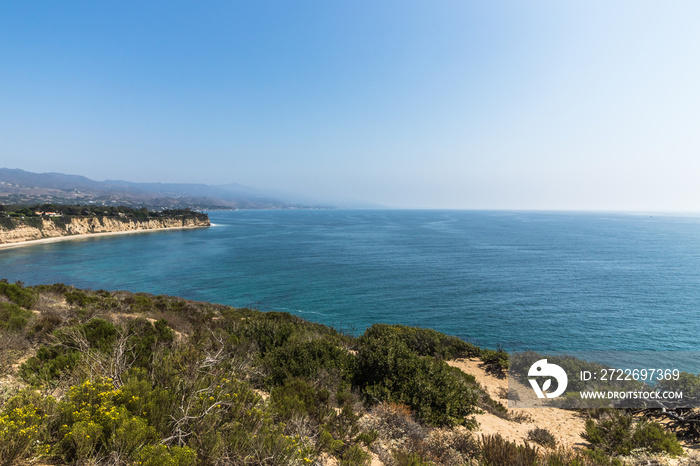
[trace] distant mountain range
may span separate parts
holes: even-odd
[[[121,205],[133,207],[164,208],[189,208],[199,210],[232,209],[288,209],[329,207],[310,203],[303,204],[290,200],[271,196],[263,191],[235,184],[215,186],[203,184],[171,183],[139,183],[115,180],[97,181],[81,176],[56,173],[34,173],[18,169],[0,168],[0,204],[38,204],[43,203],[72,204]]]

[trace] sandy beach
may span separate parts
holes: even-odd
[[[71,235],[47,238],[28,241],[24,241],[12,243],[4,243],[0,244],[0,250],[9,249],[42,244],[46,244],[66,241],[90,239],[95,238],[121,235],[175,230],[199,228],[204,228],[207,226],[183,226],[181,227],[175,227],[133,230],[113,232],[107,232],[83,234]]]

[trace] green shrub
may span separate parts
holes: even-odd
[[[29,320],[33,315],[31,311],[24,309],[13,303],[0,303],[0,329],[5,329],[15,331],[21,331],[26,325]]]
[[[336,392],[336,400],[338,405],[341,406],[348,405],[352,403],[356,400],[356,396],[349,391],[345,390],[341,388],[341,389]]]
[[[41,385],[46,384],[58,379],[77,365],[81,358],[80,352],[74,350],[65,348],[58,345],[42,345],[38,350],[36,356],[30,358],[21,365],[19,373],[21,378],[28,383],[32,385]]]
[[[56,293],[61,295],[65,295],[69,291],[75,289],[69,286],[62,283],[56,283],[49,285],[44,285],[44,284],[33,287],[36,292],[41,293]]]
[[[585,431],[581,436],[590,442],[595,448],[600,449],[608,454],[629,455],[632,450],[639,448],[644,448],[651,452],[664,452],[674,455],[681,455],[683,451],[674,434],[664,431],[660,424],[643,419],[635,423],[633,418],[629,415],[613,411],[596,421],[588,419],[585,425]]]
[[[514,466],[534,466],[538,464],[539,454],[536,448],[525,445],[518,445],[505,439],[499,434],[487,436],[482,436],[481,443],[481,457],[484,466],[501,466],[505,465]]]
[[[700,398],[700,375],[692,374],[685,372],[680,372],[678,379],[663,380],[658,383],[657,387],[659,390],[672,391],[678,391],[683,393],[683,400],[696,398],[694,399]]]
[[[359,416],[354,412],[352,407],[348,406],[345,406],[338,412],[334,410],[330,412],[329,418],[326,422],[324,428],[328,430],[334,437],[345,442],[350,442],[359,432],[358,422]]]
[[[54,332],[60,343],[52,345],[42,345],[37,352],[36,356],[28,359],[20,368],[20,376],[27,382],[34,385],[40,385],[55,381],[75,367],[82,357],[76,342],[71,334],[76,333],[84,337],[91,348],[106,353],[111,351],[116,339],[119,330],[114,324],[102,319],[93,319],[84,324],[65,328],[61,328]]]
[[[280,386],[286,379],[298,377],[315,382],[320,382],[328,388],[336,390],[340,385],[348,387],[351,381],[355,357],[346,350],[339,347],[336,342],[318,339],[310,341],[300,342],[295,340],[289,341],[285,345],[269,350],[261,362],[269,374],[267,381],[269,386]]]
[[[138,450],[144,445],[154,443],[157,438],[156,431],[145,418],[131,414],[124,404],[123,391],[115,389],[110,379],[99,379],[93,382],[87,381],[70,388],[65,400],[59,403],[60,417],[58,452],[65,461],[84,461],[90,458],[102,456],[112,452],[123,458],[133,458]]]
[[[144,397],[144,402],[153,409],[163,411],[161,421],[146,408],[140,414],[161,430],[168,430],[160,435],[164,438],[169,438],[172,444],[187,445],[197,453],[198,462],[205,464],[304,464],[303,457],[312,453],[305,447],[301,446],[295,438],[285,435],[284,425],[275,419],[274,411],[252,389],[248,383],[234,379],[228,369],[228,362],[210,363],[199,337],[203,339],[208,335],[201,335],[185,345],[177,346],[170,351],[158,353],[156,360],[149,365],[148,372],[142,369],[130,372],[122,389],[124,395]],[[150,390],[144,380],[147,375],[157,382],[150,395],[137,395]],[[129,409],[136,409],[141,400],[125,403]],[[167,393],[159,391],[167,388]]]
[[[312,462],[302,460],[313,455],[311,451],[301,446],[295,439],[284,434],[284,424],[275,423],[271,416],[262,406],[256,404],[251,407],[233,407],[233,410],[224,410],[218,420],[214,416],[201,428],[197,430],[196,444],[198,456],[204,459],[209,458],[213,464],[216,459],[227,459],[229,464],[306,464]],[[239,397],[245,397],[244,393],[239,393]]]
[[[632,424],[633,420],[631,416],[616,412],[611,412],[609,415],[596,421],[588,419],[585,424],[585,431],[581,436],[590,442],[593,446],[601,449],[610,454],[621,454],[625,455],[629,454],[633,447],[631,439],[632,437]]]
[[[180,447],[176,446],[168,447],[164,445],[149,445],[142,448],[136,455],[140,466],[194,466],[197,462],[196,452],[188,447]]]
[[[127,328],[128,340],[128,345],[131,349],[133,356],[133,364],[139,367],[148,367],[150,363],[153,352],[159,345],[169,346],[174,341],[175,333],[168,325],[166,321],[162,319],[152,323],[145,319],[138,318],[130,321]]]
[[[349,338],[341,336],[336,330],[324,325],[308,322],[298,317],[287,313],[271,312],[263,313],[246,309],[234,309],[230,308],[221,311],[223,318],[220,324],[229,334],[243,338],[255,347],[262,357],[275,348],[283,346],[291,339],[298,341],[306,341],[320,339],[338,342],[340,347],[343,342],[348,342]]]
[[[81,307],[85,307],[91,304],[99,303],[100,299],[95,296],[90,296],[84,292],[79,290],[69,291],[70,292],[65,293],[65,297],[68,304],[73,304],[77,305]]]
[[[368,432],[363,432],[356,437],[355,441],[363,444],[367,447],[370,447],[374,441],[378,438],[378,432],[375,430],[371,430]]]
[[[53,398],[46,398],[40,401],[35,394],[25,391],[10,399],[5,405],[0,413],[0,466],[8,466],[16,464],[16,460],[23,457],[37,441],[44,426],[44,421],[47,416],[46,406],[53,402]]]
[[[143,313],[149,311],[153,308],[153,302],[149,296],[141,294],[134,294],[125,299],[125,303],[130,306],[132,312],[139,313]]]
[[[0,294],[4,295],[12,302],[26,309],[30,308],[35,304],[37,297],[35,293],[31,289],[25,288],[18,282],[17,284],[11,284],[6,281],[0,281]]]
[[[134,415],[144,417],[163,437],[167,436],[171,420],[172,409],[176,400],[175,395],[172,391],[160,386],[152,386],[147,371],[142,368],[133,368],[122,377],[123,383],[121,390],[121,394],[118,398],[119,404],[123,405]]]
[[[431,329],[425,329],[400,325],[374,324],[363,334],[367,338],[376,338],[380,339],[393,338],[397,338],[404,342],[410,349],[419,355],[424,356],[434,356],[446,359],[450,359],[462,357],[474,357],[480,355],[480,349],[473,345],[453,336],[449,336]]]
[[[632,438],[632,442],[635,448],[643,448],[653,453],[664,452],[674,456],[683,454],[683,450],[673,433],[665,431],[659,423],[655,422],[650,422],[644,419],[637,424]]]
[[[604,451],[600,449],[586,449],[583,453],[588,460],[587,464],[591,463],[596,466],[624,466],[621,460],[617,458],[612,458]]]
[[[319,435],[316,444],[316,451],[320,453],[321,452],[328,452],[333,455],[336,455],[340,453],[345,445],[343,441],[334,437],[327,429],[321,428],[319,431]]]
[[[56,336],[62,341],[68,344],[73,342],[65,330],[75,329],[82,333],[85,337],[91,348],[97,349],[103,352],[110,352],[115,342],[118,332],[118,328],[110,322],[103,319],[95,318],[84,324],[74,327],[70,327],[66,329],[61,329],[56,332]]]
[[[341,466],[357,466],[368,465],[370,464],[371,456],[360,447],[358,446],[352,446],[343,454],[339,464]]]
[[[317,389],[307,382],[298,378],[286,380],[283,386],[274,388],[271,392],[270,400],[273,411],[280,420],[284,421],[288,421],[300,415],[304,415],[308,416],[318,424],[322,424],[330,414],[332,410],[328,404],[330,397],[328,390],[324,389]]]
[[[501,376],[505,374],[509,366],[509,360],[508,353],[502,349],[492,350],[484,349],[481,353],[481,358],[485,365],[488,372]]]
[[[351,406],[345,406],[338,412],[332,409],[330,403],[330,394],[327,389],[315,387],[302,379],[295,378],[286,380],[283,386],[274,388],[271,393],[270,404],[276,419],[285,423],[301,419],[305,420],[306,427],[319,432],[316,449],[319,453],[325,451],[335,455],[340,455],[341,459],[346,458],[346,464],[354,458],[364,458],[359,451],[349,452],[353,449],[348,443],[356,436],[359,430],[357,423],[359,417],[353,411]]]
[[[355,383],[371,402],[386,401],[408,405],[417,415],[420,420],[431,425],[455,425],[468,423],[466,416],[475,413],[478,400],[478,391],[473,377],[449,366],[443,361],[417,354],[395,335],[383,335],[380,339],[371,333],[360,338]]]

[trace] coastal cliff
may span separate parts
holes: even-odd
[[[149,230],[173,228],[189,228],[210,226],[209,218],[201,214],[196,216],[185,216],[150,218],[129,218],[98,216],[84,217],[39,217],[12,219],[6,218],[0,225],[0,244],[16,243],[51,238],[79,235]]]

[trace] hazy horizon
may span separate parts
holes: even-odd
[[[700,33],[695,24],[700,8],[695,2],[465,2],[280,2],[133,2],[71,3],[62,1],[38,4],[11,2],[0,4],[0,57],[5,65],[0,73],[0,108],[1,166],[41,173],[55,172],[85,176],[94,180],[118,179],[136,182],[238,184],[327,202],[354,201],[399,208],[656,212],[700,212],[699,160],[700,64],[695,58]]]

